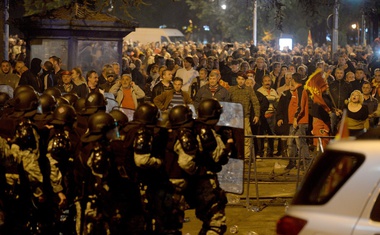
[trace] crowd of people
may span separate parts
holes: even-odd
[[[204,223],[199,234],[223,234],[226,230],[225,206],[227,202],[225,192],[220,188],[216,174],[230,157],[251,158],[251,139],[243,137],[254,135],[278,136],[279,138],[255,139],[255,153],[258,158],[279,155],[289,159],[288,170],[300,164],[294,160],[297,155],[305,159],[309,157],[311,149],[318,145],[317,138],[281,138],[281,136],[335,136],[342,117],[346,118],[351,135],[359,135],[367,129],[377,127],[380,115],[379,101],[380,89],[380,39],[371,47],[351,46],[341,47],[331,58],[328,46],[295,46],[293,50],[280,51],[261,44],[256,46],[251,43],[216,44],[175,43],[159,47],[155,44],[129,44],[123,54],[123,64],[113,61],[100,68],[83,72],[80,65],[70,69],[64,69],[60,57],[53,55],[45,62],[38,58],[33,58],[28,68],[23,60],[2,60],[0,75],[0,142],[1,156],[0,201],[0,231],[9,234],[126,234],[181,234],[185,208],[195,208],[197,217]],[[216,126],[222,112],[226,112],[219,102],[239,103],[243,108],[244,130]],[[330,138],[323,138],[323,147],[328,144]],[[112,108],[106,106],[113,102]],[[192,111],[196,111],[196,120]]]

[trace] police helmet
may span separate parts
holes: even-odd
[[[43,94],[47,94],[53,96],[57,99],[57,98],[62,96],[61,92],[58,88],[54,87],[49,87],[45,89],[43,93]]]
[[[77,113],[78,114],[82,114],[82,112],[83,112],[85,108],[85,104],[86,100],[85,98],[79,98],[74,104],[74,106],[73,104],[75,110]]]
[[[121,111],[117,109],[114,109],[109,112],[109,113],[116,121],[119,127],[124,127],[128,122],[129,121],[127,115]]]
[[[10,98],[9,94],[4,92],[0,92],[0,108],[4,107]]]
[[[105,98],[103,94],[99,92],[92,92],[87,96],[85,104],[85,109],[83,113],[89,115],[94,113],[98,111],[99,110],[106,110],[106,107],[107,103]]]
[[[40,113],[48,113],[53,112],[56,107],[56,103],[57,104],[55,97],[54,99],[54,96],[47,94],[42,94],[39,98],[40,105],[39,108]]]
[[[65,104],[61,104],[54,110],[52,119],[51,124],[56,125],[66,125],[71,126],[76,120],[77,119],[75,110],[71,105]]]
[[[116,121],[110,114],[103,112],[97,112],[89,117],[88,124],[88,129],[86,133],[82,136],[81,140],[84,142],[89,142],[96,141],[102,138],[109,131],[115,128],[116,126]]]
[[[13,112],[12,116],[19,117],[23,116],[24,117],[31,117],[35,115],[33,114],[36,114],[39,103],[39,98],[37,94],[33,91],[29,90],[25,90],[17,94],[12,103],[14,110],[14,114]]]
[[[69,105],[70,104],[68,100],[65,98],[61,96],[61,97],[56,98],[57,104],[57,105],[68,104]]]
[[[17,87],[16,87],[13,93],[13,97],[15,98],[18,94],[24,91],[31,91],[35,92],[34,88],[32,86],[28,85],[21,85]]]
[[[73,93],[67,93],[63,95],[62,96],[62,97],[67,99],[68,100],[70,105],[74,105],[75,103],[79,98],[79,96],[77,94]]]
[[[144,103],[140,105],[139,105],[135,111],[133,116],[133,120],[137,122],[139,122],[143,124],[156,124],[157,120],[159,116],[159,112],[157,107],[154,104],[150,103]]]
[[[189,121],[193,120],[192,115],[192,110],[187,106],[182,105],[178,105],[174,107],[169,111],[169,120],[172,127],[177,127],[184,124],[189,122]]]
[[[214,125],[219,121],[220,116],[222,112],[222,107],[218,101],[214,99],[204,99],[206,100],[202,100],[198,107],[198,120],[207,124]]]

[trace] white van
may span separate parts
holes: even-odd
[[[165,43],[173,43],[179,41],[185,41],[185,38],[182,32],[177,29],[167,28],[136,28],[136,31],[132,32],[125,37],[124,36],[124,41],[125,41],[129,44],[136,42],[138,42],[144,44],[151,43],[155,43],[159,42],[160,44]]]

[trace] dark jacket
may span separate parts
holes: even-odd
[[[86,98],[89,92],[88,88],[87,87],[84,83],[78,86],[71,82],[73,86],[72,90],[68,93],[74,93],[76,94],[81,98]],[[60,85],[56,86],[62,93],[67,93],[65,90],[63,85]]]
[[[206,84],[199,89],[193,101],[194,106],[197,111],[198,107],[198,106],[201,101],[208,98],[213,98],[219,101],[223,101],[230,102],[231,100],[231,96],[227,89],[220,85],[218,85],[218,87],[216,91],[213,95],[209,88],[209,84]]]
[[[359,80],[355,79],[354,81],[350,82],[351,86],[352,86],[352,90],[357,90],[361,91],[362,87],[363,83],[364,85],[365,80],[363,79]]]
[[[329,84],[329,90],[333,99],[335,105],[337,109],[343,110],[345,106],[345,100],[349,98],[351,93],[353,90],[351,84],[342,79],[340,80],[336,80]]]
[[[108,82],[107,80],[107,82],[100,85],[98,86],[106,92],[109,92],[110,88],[116,83],[115,79],[113,82]]]
[[[154,86],[152,90],[152,91],[151,99],[152,103],[155,97],[161,94],[165,91],[168,91],[164,89],[166,88],[165,87],[163,83],[161,82],[158,83],[158,84]],[[174,89],[172,83],[170,83],[169,87],[172,89]]]
[[[40,72],[41,68],[41,64],[42,60],[38,58],[33,58],[31,62],[31,66],[29,70],[25,71],[22,75],[19,82],[19,85],[29,85],[33,87],[38,93],[42,93],[43,91],[43,82],[41,78],[39,77],[38,73]]]

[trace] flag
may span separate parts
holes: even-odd
[[[312,38],[310,29],[308,33],[307,45],[309,46],[313,46]]]
[[[347,139],[349,136],[349,132],[347,120],[347,111],[345,108],[343,111],[342,118],[340,122],[340,125],[337,133],[335,137],[335,140]]]
[[[322,96],[323,92],[324,92],[328,89],[328,85],[326,81],[323,76],[323,72],[322,69],[318,68],[313,74],[309,76],[308,80],[306,82],[304,87],[310,94],[310,96],[313,102],[319,104],[328,114],[331,110],[330,108],[325,101]]]

